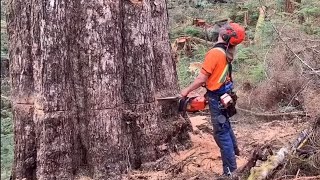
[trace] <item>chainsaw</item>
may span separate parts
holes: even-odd
[[[178,107],[180,112],[196,112],[208,109],[208,102],[204,96],[185,97],[175,96],[171,96],[173,97],[169,97],[157,98],[158,101],[167,101],[169,100],[178,101],[179,105],[179,107]]]
[[[184,97],[178,96],[173,96],[171,97],[155,98],[159,101],[178,101],[179,107],[178,111],[183,113],[183,114],[187,112],[197,112],[208,109],[208,103],[207,99],[203,96]],[[230,117],[236,114],[235,106],[235,102],[237,98],[235,94],[231,94],[233,95],[231,96],[227,93],[226,93],[220,97],[220,104],[219,108],[226,109],[229,115],[228,116]]]

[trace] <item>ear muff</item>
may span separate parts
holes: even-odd
[[[222,37],[223,40],[227,42],[229,42],[229,41],[231,37],[227,34],[223,34]]]
[[[229,26],[228,25],[222,30],[221,31],[221,35],[222,39],[226,42],[229,42],[232,37],[236,37],[237,35],[235,31]]]
[[[221,36],[222,40],[223,40],[228,43],[235,46],[236,45],[241,43],[245,38],[245,29],[241,26],[239,24],[230,22],[222,26],[219,31],[219,35]]]

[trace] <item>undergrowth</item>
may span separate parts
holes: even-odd
[[[3,56],[4,57],[7,57],[8,51],[8,44],[6,29],[5,15],[4,8],[3,8],[5,5],[5,1],[1,1],[1,60]]]
[[[11,107],[9,97],[9,93],[10,89],[8,81],[8,78],[1,78],[1,179],[9,179],[11,172],[11,167],[13,160],[14,155],[13,148],[13,127]],[[9,56],[8,55],[8,46],[6,30],[5,13],[4,9],[6,1],[1,1],[1,61]]]
[[[9,179],[9,177],[11,173],[11,165],[13,161],[13,130],[12,114],[11,109],[10,101],[8,98],[9,87],[8,80],[6,79],[2,79],[1,82],[1,179]]]
[[[320,36],[320,1],[310,0],[305,0],[303,1],[302,1],[300,9],[297,12],[297,13],[301,18],[302,16],[303,28],[302,28],[307,34],[311,35],[315,35]]]
[[[202,62],[208,49],[207,47],[202,45],[198,45],[197,48],[198,49],[194,49],[192,57],[182,54],[180,59],[179,59],[177,64],[178,74],[179,84],[181,88],[183,88],[189,85],[194,79],[197,75],[197,73],[190,71],[189,67],[191,62]]]

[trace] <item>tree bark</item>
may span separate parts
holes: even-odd
[[[189,140],[188,131],[189,124],[179,117],[176,104],[158,104],[155,100],[155,96],[171,96],[178,93],[177,78],[175,63],[171,56],[167,25],[168,20],[165,0],[124,1],[98,0],[85,1],[35,0],[12,0],[8,7],[8,22],[10,69],[12,84],[12,99],[15,129],[15,161],[12,174],[14,179],[73,179],[80,170],[87,169],[87,176],[97,179],[120,179],[121,175],[131,168],[139,168],[142,163],[156,160],[169,151],[158,147],[164,144],[174,147],[184,147]]]
[[[8,22],[9,53],[14,59],[10,61],[10,66],[11,86],[15,88],[11,88],[13,118],[14,122],[14,144],[15,142],[14,150],[15,152],[13,165],[15,169],[13,172],[13,177],[24,177],[28,179],[34,179],[36,164],[36,157],[35,126],[33,117],[34,111],[34,95],[33,93],[34,89],[33,68],[32,66],[33,62],[31,55],[31,42],[30,3],[14,2],[14,4],[9,4],[9,8],[11,12],[7,17],[12,20]]]

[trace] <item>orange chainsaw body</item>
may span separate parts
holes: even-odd
[[[158,101],[174,101],[178,100],[179,104],[179,111],[182,112],[195,112],[207,109],[208,102],[204,96],[186,97],[180,98],[182,97],[176,96],[173,96],[169,97],[157,98]]]
[[[187,104],[186,111],[190,112],[194,112],[204,110],[206,107],[208,103],[207,102],[207,101],[204,96],[200,96],[192,98],[191,98]]]

